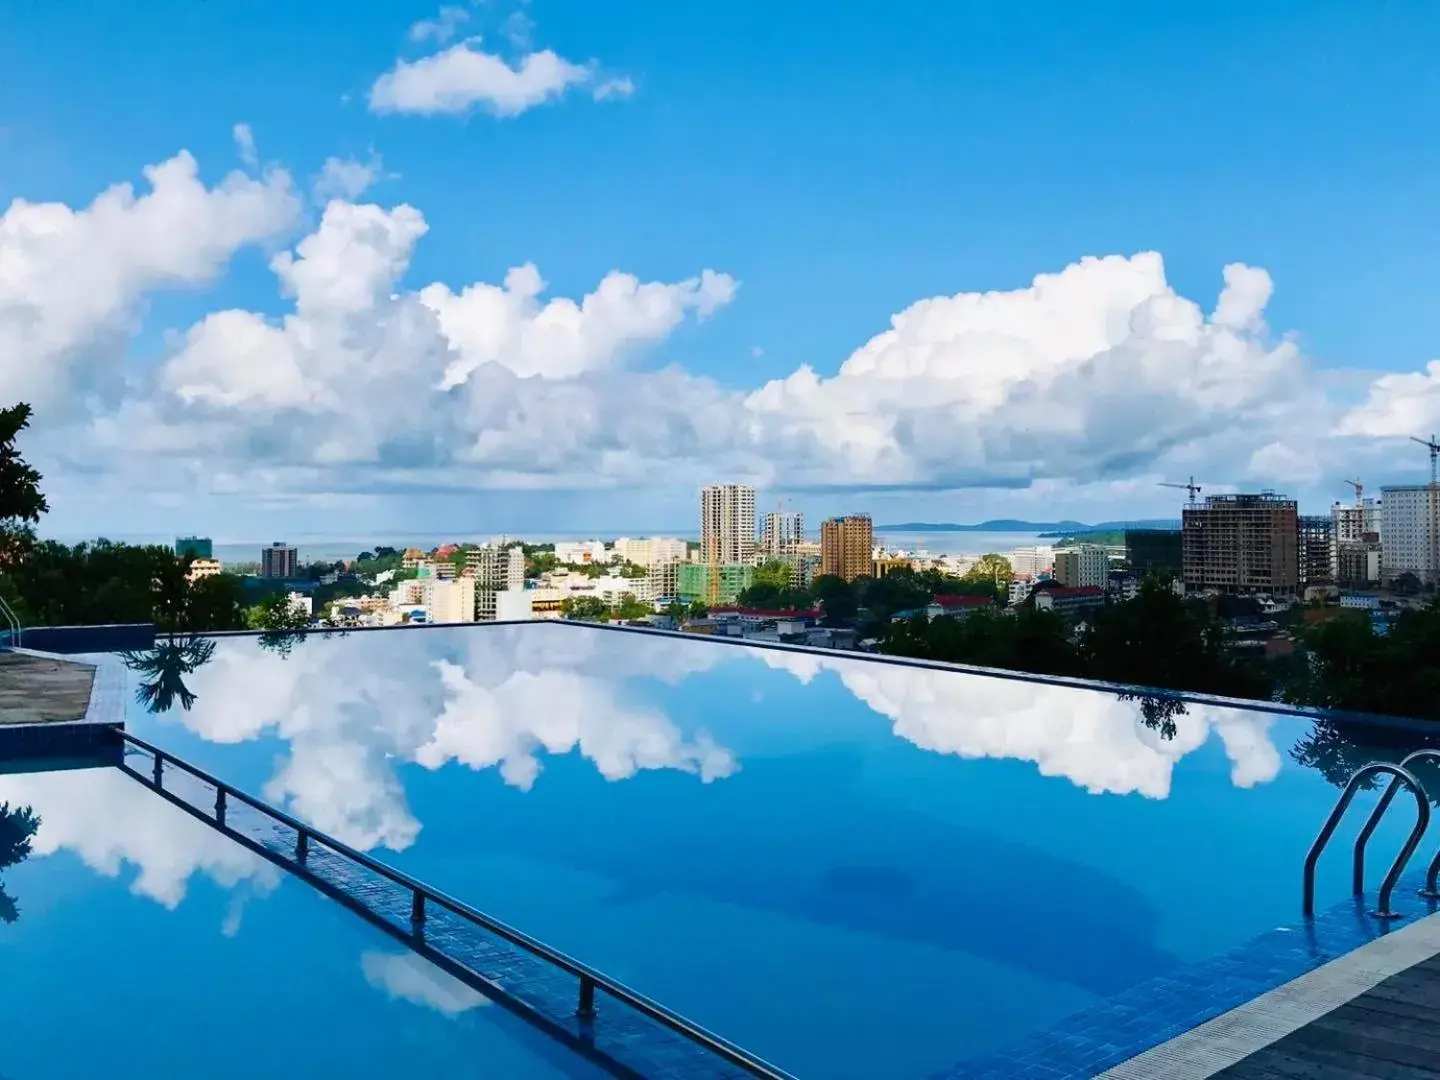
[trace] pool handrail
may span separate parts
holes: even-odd
[[[1384,762],[1371,762],[1357,770],[1351,777],[1309,851],[1305,860],[1303,878],[1303,914],[1308,918],[1313,916],[1315,868],[1319,858],[1364,780],[1373,775],[1387,774],[1393,777],[1392,786],[1402,783],[1410,789],[1416,800],[1417,820],[1381,885],[1375,916],[1384,919],[1397,917],[1388,904],[1394,887],[1420,842],[1429,824],[1431,813],[1429,802],[1419,781],[1402,766]],[[1356,843],[1354,855],[1355,862],[1352,889],[1357,896],[1363,894],[1363,853],[1373,828],[1368,821]],[[1389,800],[1382,796],[1383,807],[1388,808]]]

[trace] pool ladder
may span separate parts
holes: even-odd
[[[12,608],[4,599],[0,596],[0,616],[10,629],[4,633],[0,633],[0,647],[8,644],[17,647],[21,645],[22,628]]]
[[[1304,864],[1303,912],[1307,918],[1313,916],[1315,869],[1320,856],[1363,782],[1376,775],[1389,775],[1391,780],[1356,839],[1353,850],[1352,891],[1356,897],[1363,895],[1365,850],[1370,839],[1402,786],[1415,797],[1417,814],[1416,821],[1399,853],[1381,883],[1374,917],[1385,920],[1401,917],[1389,905],[1396,884],[1422,840],[1430,822],[1431,808],[1423,786],[1410,769],[1414,762],[1428,758],[1440,759],[1440,749],[1423,749],[1411,753],[1398,764],[1375,762],[1365,765],[1353,774],[1309,851]],[[1440,872],[1440,850],[1428,866],[1424,888],[1418,894],[1432,900],[1440,899],[1437,883]]]

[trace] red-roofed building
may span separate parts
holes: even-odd
[[[994,607],[994,599],[990,596],[960,595],[936,595],[926,609],[926,614],[931,618],[946,616],[962,618],[977,610]]]
[[[1103,588],[1098,586],[1084,586],[1082,587],[1060,587],[1038,590],[1034,593],[1035,606],[1037,610],[1050,610],[1066,613],[1099,606],[1105,602],[1105,593]]]
[[[436,549],[433,557],[438,560],[445,559],[449,557],[459,550],[459,546],[455,544],[446,544]]]

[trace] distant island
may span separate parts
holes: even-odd
[[[1109,521],[1092,524],[1068,520],[1056,522],[1038,522],[1010,519],[997,519],[974,524],[910,522],[877,526],[876,532],[1021,532],[1038,534],[1043,538],[1055,538],[1142,528],[1179,529],[1180,522],[1173,519],[1157,519],[1122,521]]]

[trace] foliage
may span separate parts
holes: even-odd
[[[690,603],[677,599],[668,604],[663,611],[665,615],[678,621],[685,621],[693,619],[701,619],[709,616],[709,608],[702,600]]]
[[[640,601],[630,593],[622,594],[620,601],[615,605],[614,610],[615,615],[622,619],[629,620],[640,619],[653,613],[653,605]]]
[[[19,435],[29,424],[31,409],[28,404],[20,403],[0,411],[0,527],[17,529],[26,524],[34,524],[50,508],[39,487],[42,476],[21,457],[15,444]]]
[[[1026,608],[1010,614],[997,609],[982,609],[961,617],[942,616],[931,621],[922,616],[892,624],[878,639],[881,652],[1041,674],[1080,676],[1155,688],[1267,698],[1272,684],[1264,669],[1232,657],[1226,649],[1223,627],[1208,620],[1204,606],[1187,603],[1158,581],[1145,582],[1135,600],[1105,605],[1088,614],[1090,622],[1084,633],[1075,634],[1069,621],[1059,613]]]
[[[562,615],[567,619],[582,621],[607,621],[611,615],[611,606],[598,596],[573,596],[564,598],[561,604]]]
[[[1013,570],[1010,561],[998,554],[989,553],[984,555],[967,571],[962,580],[968,587],[988,586],[1002,603],[1008,599],[1009,582],[1013,579]]]
[[[1402,611],[1391,624],[1387,633],[1378,635],[1366,614],[1349,611],[1304,631],[1303,642],[1313,658],[1307,671],[1284,687],[1285,697],[1292,703],[1427,719],[1440,719],[1440,600],[1423,609]]]
[[[648,578],[649,574],[648,568],[625,560],[621,560],[619,565],[620,575],[628,579],[641,580]]]
[[[286,594],[276,593],[268,596],[245,612],[248,627],[270,633],[293,633],[308,628],[310,619],[303,610],[294,605]]]
[[[105,540],[71,546],[49,541],[34,544],[8,574],[23,619],[33,625],[62,625],[152,622],[165,631],[205,631],[243,628],[240,579],[229,573],[187,582],[188,560],[178,557],[168,547],[118,544]]]
[[[30,807],[12,807],[7,803],[0,803],[0,870],[16,865],[31,853],[33,838],[42,822]],[[18,903],[0,886],[0,923],[14,923],[19,917]]]
[[[855,586],[837,575],[822,575],[817,577],[812,585],[810,592],[822,611],[824,622],[831,625],[837,625],[850,622],[857,616],[859,608],[859,600]]]

